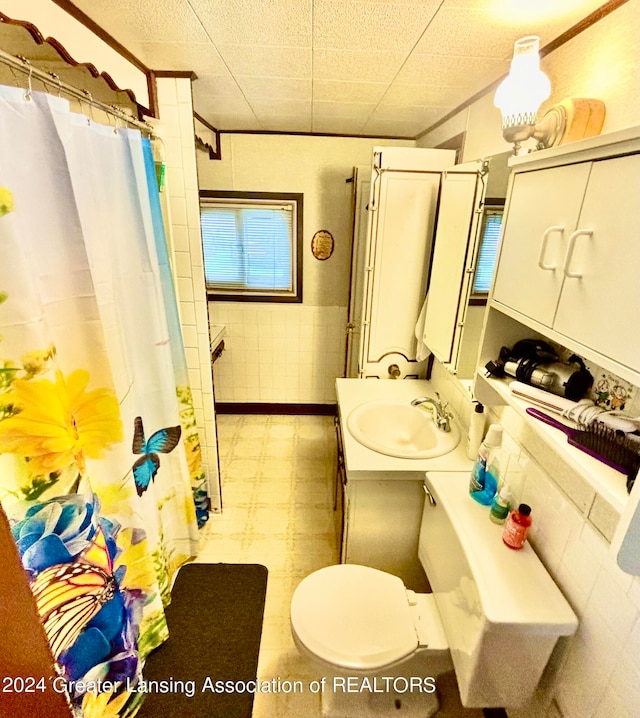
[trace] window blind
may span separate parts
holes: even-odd
[[[500,242],[503,213],[503,208],[499,209],[486,209],[484,214],[481,241],[472,290],[473,294],[485,294],[489,292],[494,272]]]
[[[295,243],[295,203],[282,202],[268,203],[237,203],[236,202],[205,203],[201,207],[201,223],[207,288],[211,290],[226,290],[256,292],[290,292],[294,290]]]

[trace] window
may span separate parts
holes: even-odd
[[[200,191],[200,208],[206,284],[208,297],[217,300],[302,302],[302,228],[303,194],[291,194]]]
[[[473,283],[472,296],[478,296],[487,295],[491,287],[500,241],[504,207],[486,206],[484,212],[482,224],[480,244]]]

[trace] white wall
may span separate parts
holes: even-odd
[[[157,84],[160,119],[155,124],[156,131],[162,139],[165,151],[166,177],[165,196],[167,200],[165,220],[169,242],[188,370],[202,452],[203,467],[208,480],[212,508],[220,509],[217,451],[208,323],[200,226],[198,183],[196,169],[191,80],[186,78],[158,78]]]
[[[611,510],[576,473],[548,449],[536,444],[511,410],[502,408],[491,412],[487,421],[499,421],[505,429],[505,446],[509,460],[506,480],[516,489],[517,498],[532,505],[534,524],[529,540],[578,615],[580,623],[577,634],[558,647],[534,705],[509,713],[510,718],[636,718],[640,716],[640,578],[621,572],[609,547],[616,517]],[[571,95],[604,99],[607,109],[605,133],[640,123],[640,83],[637,76],[640,65],[640,0],[632,0],[544,59],[542,66],[552,80],[553,94],[545,107]],[[420,146],[432,146],[466,129],[465,159],[479,158],[504,151],[498,110],[493,107],[493,96],[485,96],[422,140]],[[472,408],[468,392],[436,362],[432,380],[434,389],[448,399],[466,423]]]
[[[284,135],[222,134],[222,160],[210,160],[205,152],[197,152],[200,189],[273,192],[302,192],[304,196],[303,283],[303,304],[287,304],[244,302],[209,302],[211,323],[226,324],[225,351],[215,365],[215,389],[217,402],[335,403],[334,378],[343,375],[352,237],[352,183],[346,183],[356,165],[370,165],[373,145],[391,145],[414,146],[412,141],[393,142],[373,139]],[[327,260],[316,260],[310,250],[311,237],[320,229],[331,231],[335,242],[334,254]]]

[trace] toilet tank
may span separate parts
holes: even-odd
[[[573,634],[578,627],[577,617],[527,541],[522,550],[512,550],[502,543],[502,527],[490,521],[488,507],[480,505],[468,496],[468,473],[429,472],[424,483],[436,502],[425,500],[419,542],[419,556],[430,583],[449,643],[463,706],[471,707],[519,707],[529,704],[558,638]]]

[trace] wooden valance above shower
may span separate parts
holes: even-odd
[[[51,81],[33,80],[33,89],[45,90],[55,95],[57,79],[84,92],[90,97],[107,105],[115,106],[141,120],[145,115],[157,116],[156,105],[155,79],[152,71],[145,67],[138,61],[137,69],[146,75],[149,98],[149,108],[139,102],[133,90],[119,87],[107,71],[98,69],[93,63],[77,61],[58,40],[52,37],[45,37],[32,22],[11,18],[0,11],[0,50],[8,54],[25,59],[34,67],[51,75]],[[15,72],[16,71],[0,62],[0,84],[26,86],[25,77]]]

